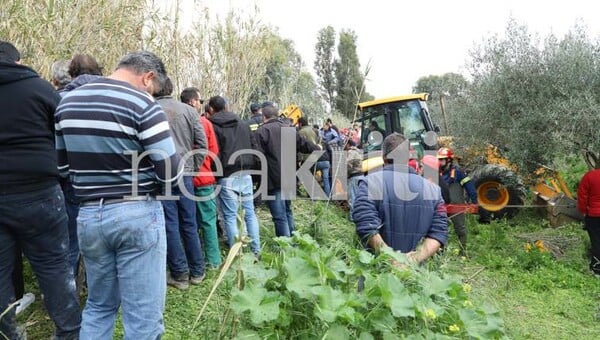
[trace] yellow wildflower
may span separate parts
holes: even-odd
[[[450,325],[448,329],[449,329],[450,332],[454,333],[458,333],[460,331],[460,327],[458,325],[454,324],[453,324],[451,325]]]
[[[463,291],[466,293],[470,293],[472,289],[472,286],[470,284],[466,283],[462,285]]]
[[[536,248],[541,252],[546,252],[548,251],[547,248],[546,248],[543,240],[536,240],[535,243]]]
[[[431,309],[427,309],[425,312],[425,317],[432,320],[435,320],[437,316],[436,315],[435,311]]]
[[[457,248],[454,248],[453,251],[453,255],[458,256],[460,252],[461,251]]]
[[[473,303],[469,300],[467,300],[463,302],[463,307],[464,307],[468,308],[473,307]]]
[[[528,252],[532,249],[532,247],[531,243],[527,242],[526,242],[524,246],[525,251]]]

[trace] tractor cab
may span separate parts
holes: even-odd
[[[423,157],[424,150],[437,149],[437,141],[434,132],[439,130],[433,123],[430,117],[426,102],[428,93],[421,93],[380,99],[357,104],[361,115],[359,120],[362,124],[361,145],[365,155],[363,163],[363,171],[366,172],[383,164],[383,159],[381,155],[381,150],[384,138],[395,131],[402,134],[410,141],[411,148],[415,150],[419,158]]]

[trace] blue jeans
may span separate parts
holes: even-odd
[[[18,243],[30,263],[38,281],[41,292],[44,296],[43,301],[50,317],[54,321],[56,328],[55,334],[57,339],[76,339],[79,332],[81,317],[79,301],[76,295],[75,282],[68,261],[68,232],[67,219],[63,194],[58,183],[54,186],[33,192],[9,194],[4,193],[0,195],[0,314],[15,300],[12,276]],[[15,308],[12,308],[0,321],[0,331],[10,339],[19,339],[16,330]]]
[[[227,233],[228,243],[231,248],[235,242],[235,238],[239,235],[237,223],[237,216],[240,200],[244,213],[244,219],[246,227],[246,231],[251,240],[250,246],[253,253],[257,255],[260,251],[260,240],[258,220],[255,213],[253,198],[253,183],[250,175],[241,175],[238,176],[222,178],[218,180],[220,191],[218,195],[223,214],[225,227]]]
[[[166,228],[167,248],[167,263],[172,277],[177,279],[185,275],[191,274],[191,276],[198,277],[204,275],[205,267],[205,261],[200,241],[196,216],[196,202],[182,194],[178,186],[174,186],[172,195],[181,198],[177,201],[173,200],[168,200],[162,201],[164,212]],[[187,196],[194,195],[193,178],[186,175],[179,185],[184,185]]]
[[[327,161],[318,161],[315,166],[316,170],[320,170],[322,175],[321,174],[323,184],[323,188],[328,198],[330,195],[331,189],[330,168],[330,163]]]
[[[103,205],[80,207],[78,219],[78,231],[79,243],[86,269],[88,288],[88,298],[84,309],[80,336],[81,340],[94,339],[112,339],[115,319],[121,305],[125,339],[158,339],[164,331],[163,318],[166,289],[166,240],[163,210],[160,202],[152,200]]]
[[[282,197],[281,190],[277,190],[269,193],[270,196],[275,196],[275,200],[268,200],[267,203],[272,216],[273,221],[275,225],[276,236],[291,236],[295,229],[295,225],[291,208],[291,204],[290,200],[283,200]]]

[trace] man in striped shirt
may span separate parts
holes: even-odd
[[[142,51],[129,54],[122,58],[114,72],[108,77],[95,80],[65,95],[56,112],[56,144],[61,175],[70,177],[76,196],[82,201],[77,221],[79,242],[87,272],[88,298],[84,311],[80,339],[111,339],[118,308],[122,306],[125,339],[157,339],[164,331],[163,316],[166,288],[166,248],[165,223],[161,203],[155,199],[164,183],[169,185],[177,179],[179,160],[164,112],[150,95],[161,89],[166,79],[166,72],[162,61],[154,54]]]

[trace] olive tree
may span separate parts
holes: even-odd
[[[558,154],[569,154],[586,150],[597,156],[600,150],[600,91],[599,43],[588,36],[584,27],[577,25],[561,39],[552,34],[542,39],[539,35],[530,33],[527,27],[511,20],[508,25],[504,36],[493,36],[477,46],[472,52],[469,66],[472,82],[451,119],[457,135],[461,136],[467,144],[480,143],[490,143],[506,148],[508,157],[526,171],[530,171],[542,164],[553,165]]]
[[[441,133],[450,135],[452,131],[450,122],[453,121],[449,117],[458,109],[456,103],[462,100],[466,93],[469,83],[463,75],[455,73],[446,73],[442,75],[431,75],[419,78],[413,88],[414,93],[428,92],[430,96],[428,104],[432,118],[442,129]]]

